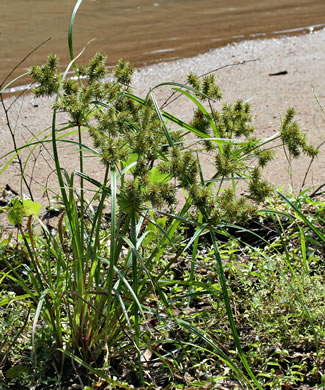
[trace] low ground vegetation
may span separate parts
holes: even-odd
[[[277,135],[267,139],[259,139],[254,136],[249,105],[241,101],[220,106],[222,95],[212,74],[201,77],[189,75],[187,84],[164,83],[156,87],[167,86],[191,100],[195,109],[192,121],[186,123],[160,108],[153,88],[144,99],[132,94],[132,68],[127,61],[120,59],[107,82],[106,56],[98,52],[86,67],[78,65],[72,46],[72,28],[79,1],[72,16],[69,34],[70,63],[64,74],[60,74],[57,57],[50,55],[45,65],[32,67],[27,74],[38,83],[34,91],[36,96],[54,96],[52,130],[12,152],[12,158],[20,157],[21,149],[30,150],[46,143],[51,144],[60,191],[44,216],[42,204],[16,196],[1,208],[16,231],[9,235],[3,228],[0,243],[0,331],[7,336],[0,343],[0,388],[43,389],[59,388],[108,389],[120,388],[171,389],[247,388],[272,389],[320,388],[325,385],[325,336],[324,237],[325,200],[322,188],[305,190],[298,195],[277,193],[263,176],[263,168],[272,162],[274,147],[284,147],[289,158],[293,159],[304,153],[314,160],[319,150],[309,144],[294,119],[294,109],[287,110]],[[78,148],[80,169],[71,173],[60,166],[59,146],[63,141]],[[101,182],[88,175],[84,168],[84,158],[90,155],[101,161],[105,175]],[[202,153],[208,155],[216,171],[208,177],[199,160]],[[70,117],[67,123],[57,123],[57,112],[64,112]],[[93,144],[85,144],[82,136],[86,130],[91,136]],[[74,70],[75,78],[66,78],[70,70]],[[47,222],[55,215],[55,224]],[[74,132],[77,140],[68,138]]]

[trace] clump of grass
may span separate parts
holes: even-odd
[[[304,338],[323,325],[307,307],[312,298],[304,294],[304,288],[313,284],[313,277],[302,281],[286,247],[292,238],[280,233],[280,243],[273,243],[263,252],[228,232],[235,228],[248,231],[252,217],[258,218],[257,210],[273,192],[273,187],[263,178],[262,169],[272,161],[271,142],[279,139],[293,157],[303,153],[314,157],[318,151],[309,145],[293,118],[293,111],[289,110],[277,135],[265,140],[255,139],[249,105],[239,100],[233,105],[225,104],[219,112],[213,104],[222,96],[213,76],[202,79],[189,75],[188,84],[166,83],[191,100],[196,108],[191,123],[185,123],[161,109],[152,89],[144,100],[132,93],[132,68],[127,61],[120,59],[107,82],[106,56],[98,52],[86,66],[79,66],[72,47],[72,29],[75,15],[82,1],[78,0],[71,19],[69,37],[70,63],[64,74],[60,74],[56,55],[49,56],[46,65],[32,67],[28,73],[39,84],[33,92],[38,96],[54,96],[51,143],[64,211],[59,218],[56,232],[48,229],[38,217],[41,204],[15,199],[6,207],[9,220],[19,231],[18,244],[25,257],[16,267],[5,257],[0,284],[9,279],[24,292],[1,300],[1,307],[21,299],[29,309],[31,321],[25,330],[30,334],[33,365],[18,371],[28,383],[34,370],[33,382],[49,380],[61,385],[65,381],[63,369],[69,360],[80,383],[94,386],[94,377],[113,388],[135,386],[160,387],[186,385],[193,387],[217,382],[229,377],[247,387],[262,389],[262,385],[276,386],[268,380],[274,374],[264,353],[259,360],[255,354],[274,340],[267,336],[262,342],[243,339],[240,318],[245,318],[245,331],[254,326],[260,338],[272,328],[279,329],[281,325],[273,317],[285,309],[278,309],[280,292],[287,285],[286,298],[291,305],[297,297],[305,315],[302,321],[292,306],[295,319],[290,345],[303,323],[311,325]],[[61,168],[58,133],[71,134],[73,128],[79,140],[71,141],[79,150],[79,170],[71,173]],[[310,229],[323,244],[323,232],[311,224],[300,209],[284,198],[297,215],[285,214],[285,218],[301,220],[305,225],[299,229],[305,271],[310,269],[304,229]],[[102,162],[104,177],[102,183],[88,175],[84,168],[84,156],[87,152]],[[199,161],[202,150],[208,152],[214,161],[215,173],[207,178]],[[57,378],[45,379],[42,360],[53,364]],[[300,381],[304,368],[294,377],[292,365],[285,361],[292,384]],[[66,112],[69,117],[69,125],[57,124],[57,112]],[[276,225],[277,211],[269,208],[274,230],[281,231],[282,225]],[[238,196],[238,182],[245,182],[247,189],[246,197]],[[81,133],[87,129],[94,145],[85,145]],[[277,294],[272,300],[264,299],[268,284]],[[317,350],[315,360],[321,357],[319,338],[310,341]],[[184,202],[176,207],[176,192],[183,190]],[[266,327],[256,325],[261,316],[267,319]],[[94,186],[95,190],[90,199],[86,184]],[[66,79],[71,68],[75,71],[76,79]],[[265,304],[272,308],[273,315],[266,317]],[[323,368],[317,363],[317,374],[319,378]],[[188,150],[188,134],[194,137]],[[284,339],[278,336],[276,343],[284,344]],[[247,261],[237,262],[243,253]],[[168,123],[178,127],[172,131]],[[219,244],[225,236],[227,244]],[[11,357],[13,366],[18,361]],[[186,230],[192,231],[187,239]],[[2,242],[2,248],[10,244]]]

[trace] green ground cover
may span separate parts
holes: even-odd
[[[303,191],[298,196],[278,194],[263,176],[263,168],[272,162],[274,147],[284,147],[289,157],[293,159],[305,154],[314,159],[319,150],[311,146],[295,121],[293,108],[287,111],[277,134],[267,139],[259,139],[254,136],[249,105],[241,101],[215,108],[222,97],[212,73],[203,77],[188,75],[188,84],[162,83],[192,101],[195,108],[193,119],[188,124],[161,109],[155,97],[155,88],[143,99],[132,93],[132,69],[127,61],[120,59],[107,82],[106,56],[98,52],[87,66],[80,66],[73,50],[72,37],[74,18],[82,1],[78,0],[72,16],[69,34],[70,63],[62,75],[59,70],[57,57],[50,55],[45,65],[32,67],[28,73],[38,84],[34,91],[36,96],[54,96],[52,128],[26,144],[24,150],[36,148],[46,143],[51,146],[60,190],[55,204],[46,215],[56,215],[55,229],[50,228],[37,202],[16,197],[1,208],[16,231],[9,235],[3,228],[0,243],[0,331],[5,336],[0,343],[0,388],[43,389],[59,388],[108,389],[120,388],[169,389],[251,388],[273,389],[320,388],[325,385],[325,337],[324,236],[325,200],[322,188]],[[60,166],[59,143],[72,143],[79,151],[79,171],[70,172]],[[84,158],[90,155],[101,161],[105,174],[102,183],[88,175],[84,168]],[[216,171],[207,177],[200,160],[202,153],[209,155]],[[66,112],[70,119],[63,124],[57,121],[57,112]],[[83,137],[86,130],[94,143],[85,145]],[[18,159],[22,150],[16,149],[11,156]],[[72,69],[76,77],[68,80],[67,75]],[[67,137],[76,133],[75,142]]]

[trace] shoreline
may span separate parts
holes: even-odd
[[[299,32],[317,30],[324,24],[325,3],[321,0],[297,0],[294,5],[292,0],[273,0],[271,5],[267,0],[248,0],[244,2],[220,0],[217,4],[212,0],[195,1],[191,0],[165,0],[161,2],[152,2],[152,0],[113,0],[108,2],[98,1],[83,1],[74,24],[73,39],[76,56],[91,39],[95,38],[77,62],[85,64],[99,49],[108,55],[108,65],[114,65],[120,57],[125,57],[136,66],[148,65],[154,62],[168,60],[175,58],[188,58],[231,43],[256,38],[278,38],[282,35],[296,34]],[[70,18],[75,4],[75,0],[66,0],[64,8],[55,2],[43,2],[16,0],[3,7],[3,20],[0,38],[2,45],[2,55],[0,59],[0,78],[1,82],[11,69],[23,58],[27,55],[26,61],[16,70],[15,75],[21,74],[30,66],[43,63],[49,53],[55,53],[61,58],[62,64],[68,64],[70,60],[67,44],[67,37]],[[32,56],[26,54],[33,50]]]
[[[238,99],[250,102],[253,116],[252,124],[256,127],[258,137],[267,138],[279,130],[281,119],[289,107],[295,108],[297,121],[306,133],[309,141],[316,146],[325,140],[325,118],[314,96],[313,87],[321,103],[325,97],[325,80],[323,76],[325,64],[325,29],[309,34],[279,38],[245,41],[228,45],[194,57],[168,62],[164,62],[142,68],[136,70],[133,79],[134,92],[141,97],[145,96],[149,89],[160,83],[169,81],[184,82],[188,73],[192,72],[200,75],[219,68],[215,73],[216,79],[224,97],[218,107],[224,102],[233,103]],[[10,110],[10,117],[15,126],[15,132],[18,145],[22,145],[29,139],[51,124],[51,102],[47,98],[35,99],[29,94],[20,98]],[[290,175],[287,170],[288,165],[283,154],[279,153],[266,172],[266,177],[277,186],[285,186],[286,191],[291,185],[298,191],[310,161],[304,158],[294,161]],[[40,191],[47,181],[51,182],[51,166],[48,152],[44,149],[32,172],[35,190]],[[318,185],[325,182],[325,154],[321,149],[319,157],[314,162],[307,181],[308,185]],[[193,105],[181,98],[166,108],[169,113],[177,114],[182,120],[189,120],[193,112]],[[14,163],[1,174],[0,181],[1,188],[8,183],[19,192],[19,173]],[[12,148],[12,142],[8,134],[4,113],[1,109],[0,116],[1,147],[2,156]],[[69,166],[70,169],[77,169],[67,147],[63,147],[61,152],[63,165]],[[170,89],[160,88],[154,91],[158,101],[161,105],[171,93]],[[98,166],[89,160],[86,169],[89,174],[98,177]],[[272,77],[268,75],[281,72],[285,72],[280,75]],[[0,163],[0,170],[4,166],[5,158]],[[9,98],[4,101],[8,104],[14,98]],[[206,163],[208,171],[210,162]]]
[[[163,57],[149,61],[138,61],[134,63],[131,63],[135,70],[140,71],[145,68],[162,64],[166,65],[170,63],[185,60],[190,60],[195,58],[221,49],[230,46],[237,46],[243,42],[260,41],[265,41],[296,37],[312,34],[316,32],[325,31],[325,24],[318,24],[316,25],[306,26],[276,31],[269,33],[255,33],[243,35],[233,36],[232,35],[231,40],[227,40],[219,39],[225,43],[214,49],[209,48],[206,52],[196,54],[192,56],[177,57]],[[4,91],[4,96],[7,97],[16,96],[16,93],[24,91],[28,95],[33,88],[28,84],[19,84]],[[156,50],[155,53],[170,53],[169,49]],[[108,65],[107,69],[113,69],[115,65]],[[71,70],[67,74],[74,74]],[[3,84],[6,84],[11,80],[9,79]]]

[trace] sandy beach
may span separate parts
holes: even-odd
[[[224,97],[220,104],[226,103],[234,103],[237,99],[248,100],[252,106],[253,122],[259,137],[269,137],[279,130],[281,121],[288,107],[295,107],[297,120],[313,145],[318,146],[325,140],[325,117],[315,97],[325,104],[325,80],[324,76],[325,60],[325,30],[294,37],[285,37],[277,39],[245,41],[227,46],[192,58],[157,64],[136,70],[134,77],[134,92],[143,98],[151,87],[165,81],[185,82],[187,73],[193,72],[199,75],[218,69],[215,73],[217,82],[223,93]],[[36,99],[28,94],[18,99],[8,112],[11,124],[19,147],[35,136],[40,139],[46,135],[37,135],[51,125],[51,99]],[[55,189],[56,185],[53,172],[54,166],[51,155],[50,144],[45,144],[41,149],[29,150],[30,158],[26,171],[36,198],[40,198],[46,186]],[[294,161],[290,173],[288,169],[288,163],[283,153],[279,151],[275,160],[266,171],[266,176],[278,187],[284,186],[287,191],[292,185],[295,191],[299,191],[310,161],[304,157]],[[4,170],[8,157],[3,157],[0,161],[0,184],[2,188],[7,184],[20,193],[20,174],[16,160]],[[325,183],[325,145],[320,151],[319,157],[314,161],[305,186],[316,186]],[[6,122],[4,111],[1,106],[0,115],[0,148],[2,157],[14,148]],[[192,103],[181,98],[166,107],[166,111],[176,114],[183,120],[190,120],[194,107]],[[61,146],[60,153],[62,164],[71,171],[78,168],[77,152],[69,146]],[[94,158],[86,158],[86,173],[100,179],[102,168]],[[170,88],[165,87],[156,90],[157,101],[162,104],[172,92]],[[13,98],[4,100],[7,107],[11,104]],[[64,121],[64,117],[59,117],[57,122]],[[269,76],[280,71],[281,75]],[[22,158],[26,161],[27,156],[25,152]],[[207,171],[211,163],[207,162]],[[21,192],[26,193],[24,186]]]

